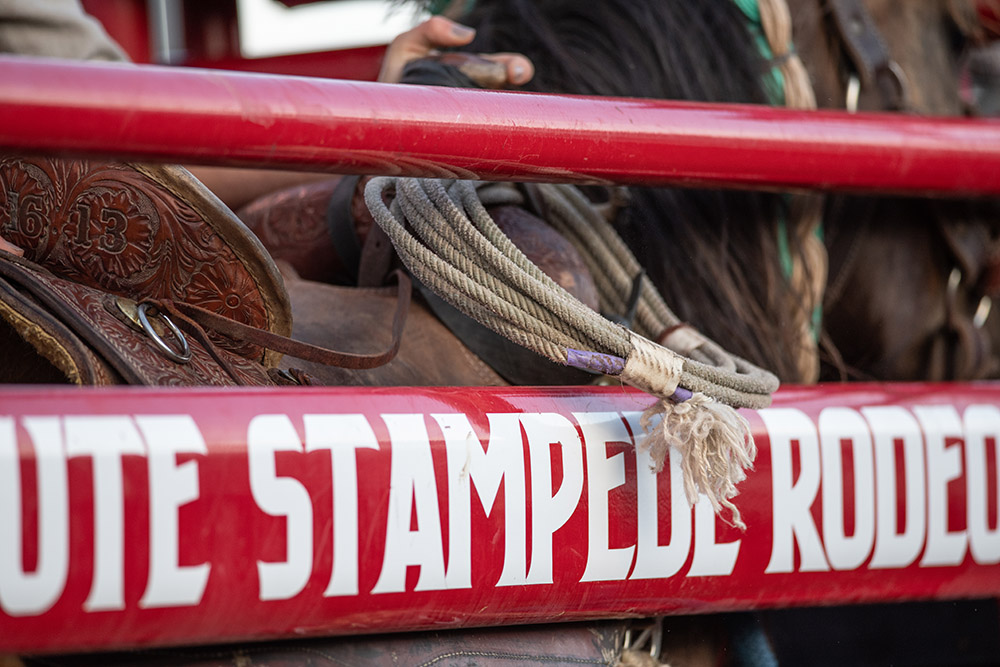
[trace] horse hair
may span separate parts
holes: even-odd
[[[476,39],[464,50],[475,52],[515,51],[526,55],[536,66],[535,78],[523,89],[544,92],[716,102],[767,103],[767,96],[761,81],[768,66],[760,55],[743,15],[732,0],[478,0],[472,10],[458,20],[477,29]],[[616,220],[616,227],[675,313],[735,353],[789,380],[796,380],[795,351],[800,345],[791,310],[802,300],[794,295],[782,271],[778,244],[781,197],[773,194],[751,192],[632,187],[632,202]],[[791,252],[798,253],[797,233],[787,234]]]

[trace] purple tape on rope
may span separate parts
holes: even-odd
[[[693,392],[683,387],[678,386],[673,394],[668,399],[676,403],[684,402],[692,398]]]
[[[616,356],[567,348],[567,354],[566,365],[583,370],[610,375],[620,375],[625,368],[625,360]]]

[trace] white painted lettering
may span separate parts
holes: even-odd
[[[65,588],[69,564],[68,482],[61,424],[58,417],[25,417],[22,422],[34,446],[38,497],[38,546],[36,566],[34,572],[25,572],[23,560],[22,504],[19,454],[14,419],[0,416],[0,607],[10,616],[37,615],[49,610],[56,602]]]
[[[670,541],[665,545],[660,545],[658,540],[659,524],[659,506],[657,494],[657,475],[653,470],[653,461],[648,451],[636,448],[638,525],[638,539],[636,561],[630,579],[668,578],[678,573],[686,561],[691,548],[692,529],[692,509],[685,496],[681,466],[681,454],[672,448],[667,455],[670,481]],[[641,432],[635,430],[638,426],[638,413],[631,413],[637,416],[629,421],[634,433]]]
[[[531,547],[531,562],[527,579],[529,584],[540,584],[553,583],[553,534],[571,517],[577,506],[582,493],[583,479],[582,449],[579,436],[573,424],[564,416],[554,413],[521,414],[521,422],[527,437],[530,460],[532,536]],[[554,444],[560,445],[562,465],[562,480],[557,491],[552,493],[552,466],[550,446]]]
[[[490,516],[502,481],[505,488],[504,507],[504,562],[497,586],[522,585],[526,583],[527,560],[526,513],[526,489],[521,431],[517,413],[487,414],[490,432],[488,449],[484,449],[465,414],[432,414],[444,434],[447,456],[449,513],[449,544],[446,587],[452,589],[471,588],[471,486],[473,482],[486,516]]]
[[[356,450],[361,448],[377,450],[380,446],[367,418],[359,414],[347,415],[304,415],[306,451],[329,450],[331,458],[333,495],[332,502],[333,548],[331,577],[323,596],[357,595],[359,591],[359,557],[358,478]]]
[[[302,444],[290,419],[286,415],[274,414],[254,416],[248,427],[247,443],[250,489],[255,502],[262,511],[272,516],[285,517],[286,560],[277,562],[257,561],[260,599],[265,601],[288,599],[300,593],[307,584],[311,574],[313,553],[313,509],[309,494],[300,481],[286,477],[277,477],[275,455],[280,451],[303,452]]]
[[[415,591],[446,589],[442,533],[437,490],[429,439],[423,414],[386,414],[382,417],[387,426],[392,444],[389,502],[383,566],[372,593],[404,592],[407,566],[420,566],[420,572]],[[415,512],[417,526],[416,530],[409,529]]]
[[[870,569],[903,568],[913,563],[919,555],[924,543],[926,524],[925,461],[922,435],[919,425],[910,412],[899,406],[862,407],[862,412],[869,424],[874,435],[874,444],[876,483],[876,536],[874,552],[868,566]],[[897,496],[895,443],[897,439],[902,441],[903,471],[905,482],[905,527],[900,534],[897,518]]]
[[[68,416],[65,420],[67,457],[88,456],[92,461],[94,502],[95,506],[94,565],[93,582],[83,609],[90,611],[120,610],[125,608],[124,593],[124,494],[122,464],[122,457],[126,455],[142,456],[145,452],[142,439],[132,419],[127,416]]]
[[[199,603],[207,583],[210,567],[208,563],[190,566],[179,566],[179,534],[178,508],[199,498],[199,488],[197,462],[192,460],[178,466],[176,456],[182,453],[206,454],[207,450],[203,439],[192,418],[186,415],[170,416],[136,416],[136,422],[147,445],[150,503],[150,559],[148,584],[138,606],[144,608],[195,605]]]
[[[1000,562],[1000,526],[989,528],[988,468],[987,447],[992,447],[994,455],[994,478],[1000,485],[1000,452],[997,447],[1000,442],[1000,409],[993,405],[973,405],[966,410],[964,415],[965,435],[965,467],[968,485],[967,500],[969,548],[973,558],[979,565],[994,565]],[[993,499],[996,515],[1000,524],[1000,496]]]
[[[874,487],[874,466],[871,436],[867,424],[858,412],[850,408],[831,407],[821,410],[818,421],[822,462],[822,513],[823,539],[829,564],[836,570],[855,570],[868,558],[874,545],[875,527]],[[853,457],[854,507],[854,535],[846,535],[842,442],[851,442]]]
[[[635,450],[637,477],[637,508],[638,540],[635,564],[630,579],[668,578],[678,573],[686,561],[691,547],[692,529],[692,509],[686,498],[681,468],[681,454],[671,447],[668,453],[668,460],[665,467],[669,469],[670,485],[670,539],[667,545],[659,545],[659,506],[657,484],[658,474],[653,471],[654,464],[648,450],[636,446]],[[643,433],[640,421],[641,412],[628,412],[623,414],[633,434]]]
[[[800,571],[824,571],[830,569],[810,509],[818,496],[821,475],[818,438],[814,424],[803,411],[793,408],[766,408],[758,412],[765,424],[770,441],[773,492],[772,505],[773,534],[772,553],[765,573],[791,573],[794,569],[794,550],[797,542],[800,554]],[[797,480],[793,479],[792,442],[798,442],[800,472]]]
[[[965,530],[948,531],[948,484],[962,475],[962,457],[958,444],[947,445],[948,438],[961,439],[963,434],[961,422],[955,408],[948,405],[917,406],[913,410],[924,431],[926,446],[928,515],[927,538],[924,554],[920,562],[922,566],[956,565],[965,558],[968,536]]]
[[[609,491],[625,484],[625,468],[623,451],[607,458],[607,443],[631,443],[631,437],[620,415],[614,412],[598,413],[573,413],[581,428],[586,452],[588,487],[588,554],[586,568],[580,581],[600,581],[623,580],[627,577],[634,556],[635,546],[609,548]]]
[[[741,540],[725,543],[716,543],[716,523],[718,518],[710,501],[704,495],[700,495],[695,507],[694,551],[691,566],[686,576],[723,576],[730,575],[734,569],[739,552]]]

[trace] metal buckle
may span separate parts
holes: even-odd
[[[988,295],[983,295],[979,301],[972,317],[972,324],[974,328],[981,329],[986,323],[991,313],[992,305],[992,298]],[[949,304],[953,302],[957,295],[963,276],[959,268],[955,267],[950,271],[946,292]]]
[[[891,60],[878,70],[875,83],[880,89],[884,104],[888,110],[898,111],[907,109],[909,105],[909,84],[905,73],[895,60]],[[845,98],[845,108],[850,113],[856,113],[858,109],[862,83],[857,73],[853,73],[848,76]]]
[[[957,267],[953,267],[949,275],[946,289],[946,293],[949,300],[953,300],[956,296],[963,277],[961,270]]]

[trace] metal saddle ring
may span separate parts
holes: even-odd
[[[167,315],[159,310],[152,304],[148,302],[144,302],[137,305],[137,313],[139,322],[142,328],[157,348],[161,352],[170,359],[179,363],[188,363],[192,356],[190,347],[185,336]],[[180,346],[180,352],[176,351],[164,341],[151,324],[146,311],[154,307],[155,315],[164,322]]]

